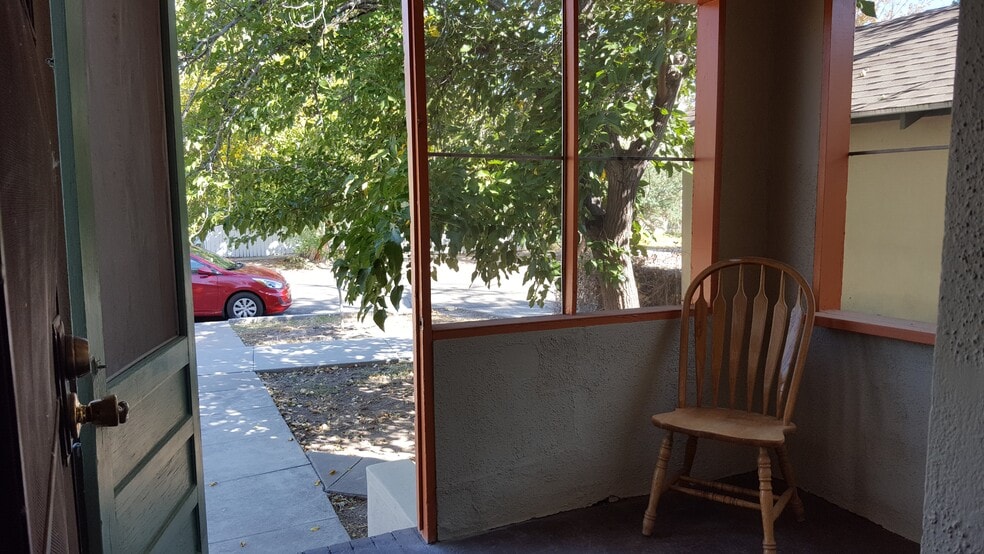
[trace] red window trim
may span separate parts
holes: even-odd
[[[565,92],[563,111],[564,125],[564,156],[562,238],[562,315],[541,316],[435,325],[431,340],[445,340],[453,338],[598,325],[628,321],[640,321],[678,317],[680,309],[674,306],[633,309],[618,312],[576,313],[576,263],[578,202],[577,197],[577,79],[577,3],[572,0],[564,0],[564,36],[571,36],[572,40],[566,41],[563,60]],[[717,260],[721,163],[724,54],[724,0],[703,0],[699,2],[680,1],[698,5],[696,78],[695,133],[693,177],[692,234],[690,261],[692,275],[698,272]],[[431,304],[428,297],[428,320]]]
[[[500,320],[474,321],[456,323],[438,324],[433,326],[433,341],[439,341],[473,337],[563,329],[604,325],[674,319],[679,319],[681,311],[679,307],[666,306],[630,309],[618,311],[563,315],[552,315]]]
[[[430,216],[427,143],[426,85],[424,61],[424,0],[402,0],[406,88],[411,220],[411,269],[413,277],[414,358],[417,456],[418,530],[427,543],[438,541],[435,435],[433,341],[472,336],[485,336],[502,333],[678,318],[680,310],[674,307],[648,308],[607,313],[576,314],[577,168],[565,163],[563,195],[562,239],[565,256],[562,262],[563,315],[449,325],[433,328],[431,316],[430,258]],[[697,92],[693,221],[702,223],[694,226],[691,257],[692,268],[696,271],[712,263],[716,257],[719,204],[723,65],[724,0],[698,0],[697,84],[704,96]],[[563,0],[564,37],[573,37],[565,43],[563,80],[574,93],[564,97],[563,117],[565,122],[563,154],[568,161],[576,160],[577,136],[577,114],[576,89],[569,85],[577,82],[577,0]]]
[[[936,333],[936,328],[935,324],[868,314],[835,310],[818,311],[815,316],[815,324],[823,327],[856,333],[889,338],[927,345],[935,345]]]
[[[908,320],[844,311],[840,310],[841,306],[848,178],[848,160],[850,145],[850,117],[853,70],[854,29],[856,6],[855,0],[826,0],[824,8],[824,24],[820,132],[820,142],[813,287],[817,298],[816,324],[824,327],[930,345],[935,344],[935,325]]]

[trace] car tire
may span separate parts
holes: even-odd
[[[226,303],[226,317],[230,319],[262,316],[264,311],[264,307],[260,298],[253,294],[248,292],[240,292],[231,296]]]

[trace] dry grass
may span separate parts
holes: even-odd
[[[308,450],[391,459],[412,457],[414,449],[413,432],[414,408],[412,367],[409,362],[377,363],[348,366],[332,366],[292,371],[261,373],[261,377],[287,423],[300,444]]]
[[[647,307],[677,305],[681,304],[681,270],[674,268],[665,268],[643,265],[635,265],[634,270],[641,307]]]

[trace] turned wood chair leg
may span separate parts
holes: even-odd
[[[776,543],[774,534],[773,503],[771,461],[768,449],[760,446],[758,458],[758,469],[760,500],[760,507],[763,529],[763,553],[765,554],[777,552]]]
[[[669,431],[662,442],[653,478],[651,493],[648,506],[644,516],[643,527],[642,533],[647,536],[651,536],[654,530],[656,513],[658,502],[663,490],[663,483],[666,478],[668,463],[672,449],[673,439],[673,433]]]
[[[691,476],[692,469],[695,458],[698,439],[696,436],[688,435],[688,438],[685,451],[685,457],[682,476]]]
[[[784,480],[789,488],[793,490],[790,501],[792,507],[797,520],[801,522],[805,521],[805,512],[802,501],[801,501],[786,447],[784,445],[776,448],[776,452]]]

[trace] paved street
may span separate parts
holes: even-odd
[[[475,267],[473,262],[462,261],[458,272],[442,266],[439,270],[437,281],[432,281],[432,308],[439,311],[466,313],[477,319],[508,318],[556,313],[556,299],[552,299],[542,308],[530,308],[526,299],[528,286],[523,284],[521,274],[515,274],[490,288],[479,282],[472,284],[469,279]],[[355,311],[355,306],[339,304],[339,290],[330,269],[281,270],[291,286],[294,301],[286,315],[325,314],[339,313],[340,310]],[[407,286],[401,305],[403,310],[410,310],[410,292]]]

